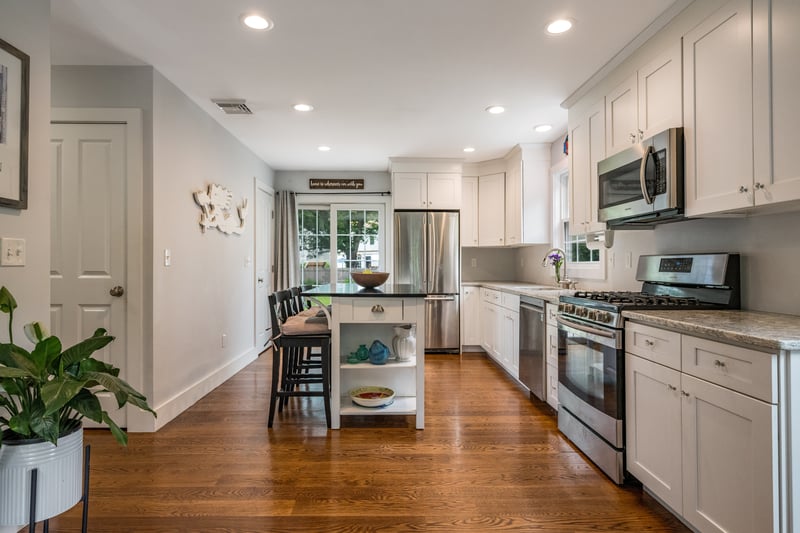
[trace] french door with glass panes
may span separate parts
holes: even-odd
[[[339,204],[321,205],[299,204],[297,209],[298,213],[298,232],[299,254],[302,284],[315,286],[330,283],[351,283],[350,272],[366,269],[386,271],[388,267],[385,245],[385,207],[381,204]]]

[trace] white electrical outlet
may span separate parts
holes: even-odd
[[[477,260],[476,258],[472,258],[470,263],[472,268],[476,268],[477,266]]]
[[[26,255],[25,240],[17,238],[2,238],[0,241],[0,266],[25,266],[26,260]]]
[[[221,338],[221,347],[224,348],[226,347],[227,335],[224,333],[222,333]]]
[[[607,253],[608,263],[610,267],[614,267],[615,265],[615,254],[612,250]]]
[[[165,249],[164,252],[164,266],[167,267],[171,266],[171,250],[169,249]]]
[[[632,252],[628,251],[630,252],[626,252],[625,259],[625,266],[628,270],[632,268]]]

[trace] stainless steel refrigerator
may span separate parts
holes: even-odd
[[[412,285],[426,294],[425,347],[427,352],[459,352],[460,348],[460,242],[459,213],[455,211],[394,211],[394,264],[393,283]]]

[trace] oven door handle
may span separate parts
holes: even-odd
[[[582,332],[591,334],[610,339],[616,339],[617,333],[613,331],[609,331],[600,329],[592,328],[582,323],[565,318],[561,316],[556,317],[558,323],[572,328]]]

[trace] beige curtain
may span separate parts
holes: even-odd
[[[274,284],[275,290],[282,290],[299,285],[299,276],[300,270],[299,265],[297,217],[295,193],[288,191],[277,191],[278,202],[275,225],[275,265]]]

